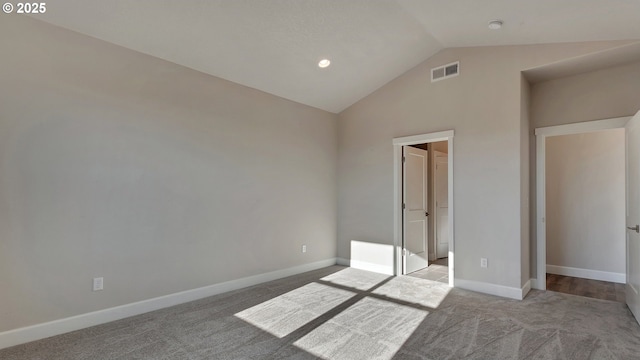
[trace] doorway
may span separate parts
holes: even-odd
[[[593,280],[612,280],[604,278],[598,278],[598,276],[612,276],[611,274],[600,271],[587,271],[577,267],[567,266],[547,265],[547,250],[549,246],[556,246],[552,244],[547,244],[548,230],[551,229],[552,233],[556,231],[554,223],[557,219],[557,206],[549,204],[552,208],[547,209],[547,198],[549,189],[558,184],[547,184],[547,154],[548,138],[569,135],[588,134],[605,130],[624,129],[630,117],[617,118],[541,128],[535,129],[536,141],[536,171],[537,237],[537,252],[537,278],[533,287],[542,290],[547,290],[547,270],[556,275],[550,277],[551,282],[548,287],[556,289],[561,288],[568,283],[576,282],[572,278],[589,277]],[[570,196],[570,194],[562,193],[562,196]],[[590,286],[584,286],[589,292],[588,288],[594,288]],[[547,216],[552,217],[547,222]],[[571,278],[565,278],[561,276],[570,276]],[[572,166],[576,166],[575,160]],[[559,251],[554,251],[554,255]]]
[[[435,211],[435,196],[427,194],[433,191],[433,181],[429,184],[425,193],[425,208],[408,210],[416,213],[422,209],[422,220],[418,219],[411,225],[415,228],[407,230],[405,221],[408,217],[405,198],[405,168],[402,161],[406,161],[403,148],[420,144],[424,144],[432,151],[425,152],[430,159],[427,166],[432,165],[435,169],[435,152],[432,145],[439,142],[445,145],[446,152],[440,152],[446,154],[447,166],[440,168],[446,170],[446,175],[440,178],[441,186],[446,189],[446,201],[439,202],[442,206],[439,212],[446,214],[441,216],[440,233],[447,236],[447,248],[444,252],[447,263],[446,270],[440,269],[440,276],[446,279],[448,285],[454,287],[454,262],[453,209],[453,130],[398,138],[393,139],[394,155],[394,228],[395,275],[403,275],[415,269],[410,257],[415,249],[421,250],[421,247],[414,247],[415,239],[406,236],[420,238],[414,235],[423,231],[428,240],[427,250],[429,259],[434,262],[437,258],[435,243],[435,216],[429,216]],[[429,265],[426,258],[423,263],[425,267]],[[429,174],[436,175],[430,169]],[[410,175],[413,179],[418,178],[414,175]],[[441,183],[446,181],[446,186]],[[411,213],[412,219],[415,214]]]
[[[625,129],[609,129],[585,133],[550,136],[546,139],[545,179],[546,189],[545,199],[546,215],[546,284],[547,290],[575,295],[621,302],[625,302],[624,286],[625,276]]]

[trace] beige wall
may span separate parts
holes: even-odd
[[[532,84],[532,124],[536,127],[542,127],[633,115],[640,107],[640,61],[626,65],[609,68],[578,75]]]
[[[448,154],[448,142],[446,141],[438,141],[440,142],[435,142],[431,144],[434,151],[438,151],[446,154],[447,152]]]
[[[338,256],[349,259],[351,240],[393,245],[393,138],[453,129],[455,133],[454,143],[455,265],[455,279],[519,288],[528,277],[526,265],[523,269],[522,256],[529,244],[527,233],[522,231],[527,216],[522,206],[522,198],[526,192],[528,177],[521,164],[527,152],[522,146],[524,134],[521,106],[522,70],[614,46],[610,43],[568,44],[447,49],[437,54],[349,108],[339,115],[339,207]],[[429,68],[460,60],[461,75],[444,81],[430,83]],[[489,266],[486,270],[479,267],[481,257],[489,258]]]
[[[542,82],[531,85],[531,120],[530,125],[532,134],[535,128],[626,116],[633,116],[640,108],[640,61],[629,64]],[[531,199],[536,199],[536,160],[535,137],[531,135],[530,154],[530,163]],[[531,226],[531,273],[533,277],[537,273],[537,255],[536,226]],[[532,201],[530,218],[531,224],[536,224],[536,203]]]
[[[276,97],[25,17],[3,16],[0,25],[0,217],[0,332],[226,281],[336,257],[336,208],[337,116]],[[91,292],[92,277],[104,276],[104,291]],[[302,243],[308,246],[307,254],[301,254]]]
[[[559,266],[618,273],[625,273],[625,129],[612,130],[581,134],[549,137],[546,141],[546,264]]]

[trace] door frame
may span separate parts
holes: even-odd
[[[448,146],[449,166],[448,170],[449,228],[449,256],[448,260],[449,282],[450,287],[454,287],[454,232],[453,171],[454,165],[453,146],[454,130],[449,130],[438,132],[394,138],[392,142],[394,149],[394,203],[393,207],[394,211],[394,275],[399,275],[403,273],[402,264],[402,242],[403,238],[402,227],[402,146],[412,145],[442,141],[448,141]]]
[[[448,163],[448,154],[438,151],[434,151],[432,158],[431,156],[432,162],[431,167],[432,175],[430,179],[432,180],[432,190],[433,198],[431,202],[433,209],[433,218],[434,218],[432,231],[434,252],[433,254],[435,259],[438,260],[437,253],[438,242],[437,239],[437,230],[438,228],[437,223],[438,219],[437,198],[437,189],[436,191],[437,183],[437,177],[436,173],[437,163],[437,157],[444,155],[447,159],[447,165]],[[447,167],[448,170],[448,164]]]
[[[562,125],[543,127],[535,129],[536,143],[536,245],[537,249],[536,253],[537,257],[536,265],[537,269],[536,280],[531,282],[533,288],[541,290],[546,290],[546,224],[545,220],[546,212],[546,138],[554,136],[580,134],[620,128],[624,129],[626,124],[632,117],[627,115],[626,117],[620,117]]]

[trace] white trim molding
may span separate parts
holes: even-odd
[[[350,267],[357,269],[363,270],[389,275],[394,275],[394,270],[393,266],[383,265],[373,263],[364,261],[357,260],[353,260],[342,258],[337,258],[336,264],[338,265]]]
[[[601,131],[620,128],[624,128],[626,124],[631,118],[631,116],[627,116],[625,117],[621,117],[599,120],[553,126],[538,128],[535,129],[535,135],[552,136],[568,135]]]
[[[401,137],[393,139],[393,145],[405,146],[409,145],[413,145],[443,141],[447,141],[454,136],[454,130],[448,130],[444,131],[426,134]]]
[[[613,282],[622,284],[626,283],[626,273],[618,273],[595,270],[579,268],[552,265],[546,264],[546,272],[552,274],[595,280]]]
[[[386,266],[388,265],[382,265],[363,261],[355,260],[350,260],[350,267],[357,269],[388,275],[394,275],[394,269],[392,265]]]
[[[448,259],[449,281],[449,286],[454,287],[455,282],[454,275],[455,271],[454,252],[455,247],[454,224],[454,189],[453,185],[454,169],[454,130],[448,130],[439,132],[394,138],[392,142],[394,149],[394,201],[393,205],[394,213],[394,259],[395,265],[393,270],[395,275],[402,275],[402,213],[401,209],[402,203],[402,146],[412,145],[442,141],[447,141],[449,162],[448,171],[448,196],[449,206],[448,210],[449,226],[449,255]]]
[[[456,286],[463,289],[474,291],[497,296],[509,298],[517,300],[522,300],[531,289],[530,281],[520,288],[510,287],[506,286],[463,279],[456,279]]]
[[[525,284],[521,289],[521,291],[520,300],[524,299],[528,293],[529,293],[532,288],[531,284],[531,280],[528,280]]]
[[[545,127],[535,129],[536,141],[536,207],[537,211],[536,218],[536,250],[537,260],[536,264],[537,270],[536,280],[534,284],[534,288],[542,290],[546,290],[546,218],[546,204],[545,200],[546,190],[546,138],[553,136],[567,135],[594,132],[598,131],[624,128],[626,124],[631,118],[631,115],[626,117],[621,117],[562,125]]]
[[[537,283],[537,279],[535,278],[531,278],[529,281],[530,287],[533,289],[539,289],[539,287]]]
[[[121,319],[176,305],[243,288],[326,267],[336,264],[337,258],[328,259],[252,276],[176,293],[119,306],[34,325],[11,330],[0,333],[0,349],[33,341]]]

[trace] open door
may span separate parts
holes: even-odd
[[[427,166],[428,152],[424,150],[404,145],[403,150],[403,251],[403,273],[407,274],[424,268],[428,266],[428,253],[427,242],[428,238],[427,209]]]
[[[626,222],[627,226],[626,247],[627,262],[626,267],[626,301],[628,306],[638,322],[640,323],[640,222],[640,110],[633,118],[629,120],[626,126],[626,172],[627,176],[626,191]]]

